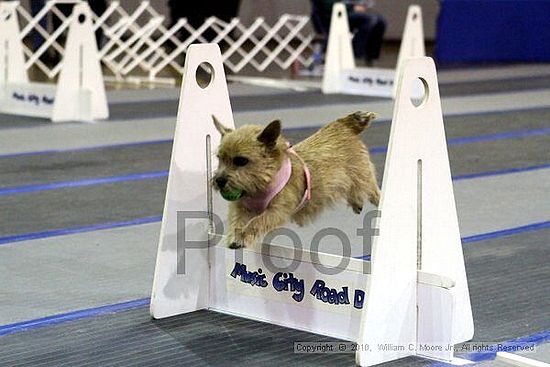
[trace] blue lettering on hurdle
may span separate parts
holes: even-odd
[[[251,272],[253,271],[247,271],[246,265],[236,262],[233,270],[230,275],[234,278],[240,277],[241,282],[250,284],[252,286],[267,287],[268,283],[265,279],[265,274],[262,274],[262,270],[260,267],[257,271]]]
[[[363,307],[365,296],[365,292],[361,290],[355,290],[354,301],[354,307],[357,309],[362,309]]]
[[[325,303],[334,304],[350,304],[348,292],[348,287],[342,287],[342,290],[339,292],[333,288],[326,287],[325,282],[321,280],[316,280],[313,286],[309,292],[318,299]]]
[[[300,302],[303,300],[305,292],[305,284],[303,279],[296,279],[292,273],[287,274],[287,273],[278,272],[275,275],[272,282],[274,289],[280,292],[283,291],[296,292],[291,296],[296,302]]]

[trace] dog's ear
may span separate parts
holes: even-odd
[[[258,135],[257,140],[263,143],[269,148],[275,147],[278,138],[281,132],[281,124],[280,120],[274,120],[265,127],[262,132]]]
[[[213,122],[216,128],[220,133],[222,137],[226,134],[232,131],[232,129],[227,128],[224,126],[222,124],[213,114],[212,116]]]

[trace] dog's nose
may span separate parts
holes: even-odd
[[[215,179],[215,181],[218,187],[221,189],[227,184],[227,179],[225,177],[221,176]]]

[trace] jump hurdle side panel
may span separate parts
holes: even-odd
[[[18,19],[17,8],[19,5],[19,1],[12,1],[10,2],[4,1],[0,3],[0,87],[9,83],[28,83],[28,77],[24,65],[25,63],[23,50],[20,38],[20,28]]]
[[[88,121],[108,118],[109,114],[100,61],[93,27],[91,10],[87,4],[81,3],[74,7],[67,41],[57,88],[52,116],[53,122],[68,121]]]
[[[234,128],[234,124],[220,51],[218,46],[214,44],[190,45],[187,53],[175,135],[162,224],[151,301],[151,313],[154,318],[162,318],[209,307],[209,249],[205,244],[208,240],[208,222],[205,216],[202,221],[192,221],[180,222],[180,232],[178,232],[177,211],[201,212],[203,216],[208,213],[207,192],[206,137],[210,136],[211,147],[219,146],[220,135],[216,130],[212,122],[213,114],[227,127]],[[207,87],[202,88],[197,84],[196,72],[202,62],[208,63],[213,71],[212,79]],[[197,241],[202,241],[202,245],[189,249],[181,245],[178,253],[178,234],[182,237],[179,240]]]
[[[359,343],[372,346],[383,345],[402,347],[381,353],[357,352],[357,362],[362,366],[368,366],[414,354],[435,358],[450,360],[453,354],[427,353],[406,347],[425,343],[441,345],[453,344],[471,339],[473,332],[473,323],[447,151],[435,66],[431,58],[406,59],[399,83],[386,162],[380,207],[382,213],[379,236],[375,238],[372,251],[372,274],[367,290],[369,297],[363,316]],[[423,271],[444,276],[453,280],[456,285],[447,291],[423,287],[417,290],[416,268]],[[410,100],[419,77],[427,90],[422,104],[417,107]]]
[[[228,249],[221,245],[211,249],[211,303],[210,307],[217,311],[323,335],[354,341],[357,339],[362,309],[366,301],[365,286],[370,270],[370,263],[362,260],[350,259],[348,264],[339,268],[342,257],[326,254],[316,254],[324,266],[329,267],[333,274],[320,271],[320,266],[307,250],[296,254],[293,248],[286,248],[271,244],[266,246],[268,253],[246,249],[242,251]],[[256,281],[260,276],[263,281]],[[259,276],[250,276],[255,273]]]
[[[341,74],[343,70],[355,69],[355,61],[353,52],[346,8],[343,3],[335,3],[332,9],[331,24],[325,62],[325,67],[322,87],[323,93],[337,93],[342,92],[341,78]]]
[[[425,50],[423,26],[421,6],[416,5],[411,5],[408,9],[407,15],[397,62],[396,71],[397,78],[402,72],[405,60],[409,58],[417,58],[426,56]],[[395,99],[397,92],[397,83],[393,83],[392,96]]]
[[[352,39],[347,18],[346,6],[342,3],[336,3],[333,7],[323,80],[322,89],[324,93],[340,93],[391,98],[395,97],[396,87],[396,81],[402,70],[403,61],[408,58],[421,57],[425,56],[423,29],[421,8],[416,5],[411,5],[408,10],[396,69],[387,69],[366,67],[356,68],[352,46]],[[419,85],[413,90],[416,96],[421,96],[421,89]]]

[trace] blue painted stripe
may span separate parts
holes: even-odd
[[[518,227],[502,230],[487,233],[465,237],[462,238],[462,243],[464,244],[476,242],[484,240],[496,238],[513,235],[515,234],[543,229],[550,228],[550,221],[544,221],[546,222],[541,222]]]
[[[500,343],[492,345],[491,349],[486,351],[470,353],[460,357],[475,362],[481,362],[495,359],[497,351],[506,351],[507,348],[514,347],[524,347],[534,345],[534,346],[549,342],[550,342],[550,330],[545,330],[540,332],[532,334]],[[455,367],[455,365],[443,362],[434,362],[428,366],[431,367]]]
[[[56,236],[100,230],[128,226],[156,222],[161,221],[162,217],[160,216],[152,216],[150,217],[140,218],[132,220],[120,222],[113,222],[87,226],[62,229],[16,235],[0,237],[0,245],[29,240],[52,237]],[[539,166],[506,170],[486,172],[477,174],[453,177],[453,180],[462,179],[468,179],[487,176],[498,175],[543,169],[550,168],[550,165],[542,165],[544,166]]]
[[[109,314],[146,306],[150,304],[150,298],[143,298],[136,300],[86,309],[51,316],[0,326],[0,336],[7,335],[27,330],[54,325],[66,322],[90,318],[102,315]]]
[[[447,139],[447,145],[450,146],[483,142],[495,141],[509,139],[522,138],[534,136],[542,136],[550,134],[550,128],[543,128],[539,129],[529,129],[513,131],[501,133],[473,136],[454,138]],[[370,154],[378,154],[387,153],[388,146],[379,146],[370,148],[369,149]]]
[[[135,181],[168,177],[169,171],[156,171],[154,172],[147,172],[117,176],[113,176],[100,178],[86,179],[74,181],[66,181],[48,184],[24,185],[4,188],[0,188],[0,197],[5,196],[51,190],[89,186],[130,181]],[[550,164],[541,165],[484,172],[453,176],[451,180],[456,181],[484,177],[526,172],[550,168]]]
[[[541,222],[512,228],[497,231],[464,237],[460,238],[463,245],[465,244],[477,242],[485,240],[508,236],[526,232],[535,231],[543,229],[550,228],[550,221]],[[371,261],[371,254],[355,257],[358,259],[362,259],[367,261]]]
[[[483,172],[453,176],[453,181],[472,179],[484,177],[503,175],[517,173],[521,173],[531,171],[546,169],[550,168],[550,164],[545,164],[543,165],[539,165],[526,167],[505,169],[501,170]]]
[[[95,231],[130,226],[151,223],[162,221],[162,216],[150,216],[126,221],[112,222],[92,225],[75,227],[60,229],[29,233],[0,237],[0,246],[16,242],[46,238],[58,236],[74,234]]]
[[[4,196],[41,191],[88,186],[129,181],[159,178],[168,176],[168,171],[159,171],[98,178],[86,179],[74,181],[67,181],[47,184],[25,185],[9,187],[0,189],[0,196]],[[448,145],[466,144],[472,142],[490,141],[503,139],[550,134],[550,127],[545,129],[523,130],[505,133],[450,139]],[[497,171],[469,174],[453,177],[453,180],[458,180],[512,173],[529,171],[546,168],[550,168],[550,164],[534,166],[523,168],[515,168]],[[369,149],[372,155],[387,153],[387,147],[374,147]],[[156,141],[119,145],[120,146],[127,146],[163,143],[172,141]],[[87,150],[102,149],[99,147],[93,148],[85,148],[82,150]]]
[[[149,145],[171,143],[174,141],[171,139],[160,139],[158,140],[154,140],[138,142],[127,143],[111,144],[101,145],[89,147],[79,148],[66,149],[52,150],[48,150],[29,152],[16,153],[4,154],[0,155],[0,158],[10,158],[27,156],[42,155],[62,153],[70,153],[92,151],[96,150],[109,149],[124,148],[129,147]]]
[[[155,172],[147,172],[117,176],[87,179],[72,181],[65,181],[48,184],[25,185],[2,188],[0,188],[0,197],[42,191],[90,186],[131,181],[137,181],[149,179],[163,178],[168,176],[169,171],[157,171]],[[531,171],[550,168],[550,164],[541,165],[526,167],[492,171],[461,175],[453,176],[453,181],[509,174],[526,172]]]
[[[500,133],[475,136],[462,137],[458,138],[451,138],[447,140],[448,145],[457,145],[491,141],[522,138],[534,136],[541,136],[550,134],[550,128],[541,128],[539,129],[529,129],[512,131]]]
[[[168,171],[159,171],[155,172],[148,172],[116,176],[105,177],[86,179],[75,181],[65,181],[46,184],[25,185],[12,187],[0,188],[0,197],[4,196],[42,191],[89,186],[114,183],[152,179],[166,177],[168,176]]]
[[[54,150],[46,150],[33,152],[29,152],[6,154],[0,155],[0,158],[11,158],[25,156],[42,155],[73,152],[82,152],[114,148],[112,149],[146,145],[172,143],[174,139],[161,139],[156,140],[128,143],[124,143],[108,145],[102,145],[91,147]],[[489,141],[517,138],[550,134],[550,128],[542,128],[540,129],[530,129],[494,134],[448,139],[448,145],[454,145],[471,143]],[[309,127],[291,127],[283,129],[283,131],[305,131],[313,129],[319,129],[324,126],[313,126]],[[373,154],[385,153],[388,147],[373,147],[368,150]],[[389,120],[374,120],[379,123],[391,121]]]

